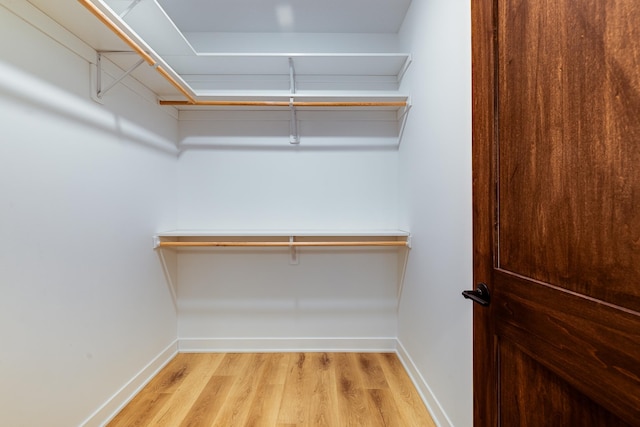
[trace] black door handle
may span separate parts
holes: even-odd
[[[488,288],[485,283],[481,283],[477,285],[476,290],[472,291],[467,290],[462,292],[463,297],[467,299],[471,299],[473,301],[483,306],[488,306],[490,302],[490,296]]]

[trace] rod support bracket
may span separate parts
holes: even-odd
[[[290,245],[290,257],[289,264],[292,265],[297,265],[299,264],[299,260],[298,253],[296,246],[292,245]],[[294,243],[295,239],[295,237],[293,236],[289,236],[289,240],[290,244]]]
[[[296,107],[294,105],[294,99],[295,98],[291,97],[289,103],[290,111],[291,115],[290,120],[290,144],[295,145],[300,144],[300,139],[298,127]]]

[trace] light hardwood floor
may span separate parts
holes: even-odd
[[[227,427],[238,426],[287,427],[320,426],[340,427],[345,426],[436,427],[426,408],[396,355],[391,353],[224,353],[190,354],[184,353],[176,356],[112,421],[108,426],[164,426],[177,427],[214,426]]]

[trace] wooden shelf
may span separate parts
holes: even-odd
[[[296,230],[171,230],[157,233],[153,238],[154,248],[158,251],[174,302],[177,306],[176,275],[176,261],[175,253],[182,249],[215,251],[221,247],[241,250],[249,247],[267,250],[278,249],[288,249],[290,256],[289,264],[298,264],[299,248],[317,247],[338,249],[356,247],[363,250],[394,249],[398,251],[398,288],[397,293],[399,302],[403,287],[405,271],[411,246],[411,236],[408,231],[383,229],[379,230],[321,230],[300,229]],[[169,258],[165,251],[175,254]]]
[[[402,230],[173,230],[159,233],[154,236],[154,248],[211,247],[281,247],[293,248],[299,246],[347,247],[352,246],[364,247],[368,246],[375,247],[393,246],[410,248],[410,233]]]
[[[301,142],[297,114],[298,110],[326,121],[332,120],[320,110],[356,110],[357,115],[344,117],[353,121],[356,129],[364,111],[370,112],[366,119],[383,123],[396,134],[399,146],[411,105],[409,96],[399,93],[400,83],[412,60],[409,53],[392,51],[399,46],[398,42],[381,45],[379,35],[361,35],[358,42],[345,43],[347,35],[306,35],[306,43],[280,45],[284,40],[274,36],[270,43],[263,43],[264,35],[255,35],[253,41],[256,51],[229,52],[215,40],[216,34],[201,35],[194,45],[178,28],[157,2],[121,2],[117,0],[78,0],[152,67],[143,66],[135,56],[120,52],[100,52],[126,72],[114,81],[130,75],[150,87],[162,76],[165,89],[156,92],[160,104],[183,110],[195,109],[262,112],[271,109],[289,111],[289,143],[295,145]],[[96,70],[96,81],[102,82],[102,69],[98,66]],[[94,99],[101,99],[103,93],[98,88]],[[240,44],[232,43],[227,49],[240,48]],[[386,111],[393,117],[379,116]],[[149,70],[154,70],[152,78],[149,74]]]
[[[411,61],[411,56],[407,53],[328,53],[225,53],[182,55],[164,55],[163,57],[176,72],[182,75],[259,75],[263,76],[274,75],[289,75],[289,58],[293,59],[297,76],[317,75],[328,76],[393,76],[398,82]]]
[[[222,236],[236,236],[240,237],[249,236],[306,236],[365,236],[374,237],[378,236],[395,237],[407,237],[411,235],[408,231],[389,229],[342,230],[338,229],[327,230],[323,229],[298,229],[276,230],[249,229],[235,230],[197,230],[185,229],[183,230],[171,230],[157,233],[156,237],[199,237]]]
[[[237,90],[242,97],[243,90],[237,85],[246,82],[246,78],[256,77],[259,83],[252,82],[252,89],[274,90],[272,77],[277,76],[288,78],[291,74],[291,63],[298,79],[321,76],[324,86],[320,82],[321,89],[331,91],[333,86],[351,83],[358,85],[357,81],[373,78],[380,79],[379,84],[387,91],[390,83],[395,86],[396,96],[399,83],[411,62],[411,55],[405,52],[381,51],[356,51],[362,44],[339,43],[333,38],[321,42],[310,40],[307,47],[301,46],[302,51],[264,51],[265,47],[252,51],[237,52],[224,50],[224,46],[211,42],[212,35],[199,37],[210,42],[197,41],[194,45],[180,30],[157,2],[122,2],[115,0],[80,0],[84,5],[109,28],[120,37],[135,51],[142,55],[150,65],[160,64],[170,79],[174,79],[173,86],[186,86],[176,94],[183,95],[183,89],[197,99],[222,90]],[[132,58],[113,53],[111,60],[125,70],[131,66]],[[285,40],[274,39],[274,48],[287,49],[292,46],[278,46]],[[370,41],[368,49],[375,49],[379,40],[375,38]],[[212,82],[210,78],[217,76],[223,79]],[[365,96],[354,90],[353,97]],[[258,36],[258,40],[260,45],[265,36]],[[331,51],[320,51],[322,45]],[[198,84],[191,84],[194,78]]]

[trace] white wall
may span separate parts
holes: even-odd
[[[0,243],[0,402],[0,426],[73,426],[81,423],[176,340],[176,315],[151,238],[156,229],[173,228],[176,219],[171,197],[175,191],[177,121],[121,85],[107,95],[104,107],[90,100],[88,61],[75,54],[0,6],[0,26],[4,35],[0,40]]]
[[[325,123],[301,120],[302,147],[289,147],[287,117],[247,126],[247,122],[184,120],[179,133],[176,120],[125,86],[117,86],[101,106],[89,100],[89,56],[77,56],[0,6],[0,27],[13,37],[0,38],[0,241],[0,273],[3,295],[0,301],[0,400],[0,425],[77,426],[170,345],[178,337],[193,339],[276,338],[309,338],[338,345],[341,338],[360,338],[364,345],[374,346],[395,335],[440,405],[441,422],[446,415],[454,426],[471,426],[471,305],[460,298],[460,290],[471,287],[470,48],[469,6],[465,0],[414,0],[401,36],[405,47],[415,58],[401,88],[412,95],[413,105],[399,152],[390,147],[396,130],[391,122],[364,122],[355,129],[337,119]],[[397,254],[387,251],[334,253],[330,251],[303,251],[299,265],[289,265],[286,251],[240,255],[229,250],[214,257],[196,251],[179,256],[179,323],[150,237],[156,231],[177,228],[327,229],[406,228],[412,232],[413,243],[399,318],[395,314]],[[178,138],[185,148],[176,163],[174,143]]]
[[[406,50],[412,51],[414,61],[404,80],[404,89],[411,92],[413,103],[400,152],[402,203],[405,213],[401,223],[412,231],[413,241],[399,317],[399,340],[454,426],[472,426],[472,305],[461,297],[460,292],[466,288],[472,288],[471,169],[471,97],[470,2],[466,0],[414,0],[401,33]]]
[[[289,117],[255,112],[260,121],[246,121],[244,113],[224,115],[186,115],[180,123],[181,145],[186,148],[179,158],[179,227],[185,229],[307,229],[336,230],[397,229],[397,123],[314,122],[300,117],[301,145],[289,145]],[[288,252],[280,250],[253,250],[181,253],[178,258],[179,338],[195,341],[202,348],[229,348],[232,339],[248,339],[256,349],[317,348],[390,348],[396,333],[396,307],[398,254],[396,250],[369,249],[300,250],[299,265],[290,265]],[[274,338],[286,340],[267,341]]]
[[[331,350],[362,349],[392,349],[396,332],[396,250],[318,249],[302,249],[298,251],[299,265],[290,265],[288,250],[250,249],[183,253],[179,257],[179,336],[184,349],[227,349],[286,350],[309,349]]]
[[[179,227],[185,229],[371,229],[397,228],[398,212],[397,151],[392,147],[358,147],[351,145],[349,138],[339,136],[327,137],[336,145],[328,147],[310,146],[303,133],[301,147],[289,145],[288,122],[284,122],[284,133],[271,136],[262,128],[257,136],[232,134],[242,130],[221,128],[225,123],[194,121],[181,121],[182,134],[205,123],[208,127],[202,134],[216,135],[199,137],[201,146],[193,146],[181,153],[179,163]],[[224,145],[207,146],[205,141],[218,139],[235,140]],[[245,129],[252,124],[240,122]],[[277,126],[279,121],[266,126]]]

